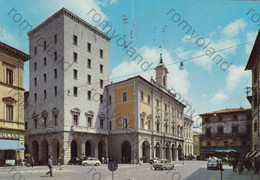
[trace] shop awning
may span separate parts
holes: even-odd
[[[229,149],[225,150],[214,150],[217,152],[236,152],[236,150],[232,149]]]
[[[248,156],[249,158],[253,156],[258,152],[256,151],[253,152]]]
[[[260,155],[260,151],[258,151],[254,156],[254,158],[258,157]]]
[[[19,140],[14,140],[4,139],[0,139],[0,150],[25,150],[25,147],[21,144]]]

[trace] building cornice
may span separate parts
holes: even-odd
[[[14,54],[21,58],[22,61],[25,62],[30,59],[30,56],[27,54],[21,51],[6,44],[0,41],[0,49],[5,50],[11,53],[12,54]]]
[[[29,32],[27,33],[29,37],[33,36],[36,33],[52,22],[52,21],[56,19],[62,15],[69,17],[69,18],[83,26],[101,37],[109,41],[110,41],[111,38],[107,35],[95,27],[88,23],[84,20],[68,10],[64,8],[61,9],[50,17],[33,29]]]

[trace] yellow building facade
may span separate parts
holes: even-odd
[[[116,159],[121,163],[134,163],[137,161],[149,162],[153,157],[157,157],[172,160],[177,160],[183,156],[184,134],[183,130],[184,120],[183,114],[185,105],[175,99],[175,94],[171,93],[163,84],[164,81],[159,79],[148,81],[139,75],[135,77],[106,86],[106,90],[108,99],[108,107],[109,145],[109,157]],[[156,68],[156,75],[163,77],[161,74],[167,75],[167,68],[162,64]]]
[[[18,151],[17,149],[23,149],[24,141],[24,133],[25,129],[24,122],[24,87],[23,83],[24,63],[26,61],[30,58],[28,55],[10,46],[0,42],[0,165],[4,165],[7,159],[24,159],[24,151],[22,150]]]

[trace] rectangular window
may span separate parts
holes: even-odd
[[[73,44],[76,45],[77,45],[77,36],[75,35],[73,35]]]
[[[104,119],[100,119],[100,129],[103,129],[104,121]]]
[[[57,52],[54,52],[54,60],[57,60]]]
[[[35,62],[34,65],[34,71],[38,70],[37,69],[37,62]]]
[[[167,111],[167,103],[165,103],[165,111]]]
[[[34,47],[34,53],[36,56],[37,52],[37,47]]]
[[[123,93],[122,97],[123,95],[122,100],[124,102],[128,101],[128,97],[127,92],[123,92]]]
[[[151,123],[149,119],[148,121],[148,130],[152,129],[151,128]]]
[[[104,50],[100,49],[100,58],[103,58],[103,51]]]
[[[246,146],[246,141],[244,139],[242,142],[242,146]]]
[[[57,126],[57,119],[58,115],[54,115],[54,125]]]
[[[100,88],[103,88],[103,80],[100,80]]]
[[[254,78],[253,79],[255,84],[257,80],[257,66],[254,70]]]
[[[46,90],[44,90],[44,101],[46,99],[47,95]]]
[[[257,122],[255,122],[254,125],[254,132],[258,131],[257,130]]]
[[[73,61],[75,62],[79,61],[77,60],[78,54],[74,52],[73,55]]]
[[[44,67],[45,66],[47,65],[47,61],[45,56],[43,60]]]
[[[103,73],[103,66],[104,65],[100,64],[100,73]]]
[[[46,41],[44,41],[44,42],[43,46],[44,45],[43,49],[45,52],[46,48]]]
[[[219,126],[221,127],[218,127],[218,134],[223,134],[223,126]]]
[[[160,124],[157,122],[156,127],[158,133],[160,129]]]
[[[150,104],[150,95],[147,96],[148,100],[148,104]]]
[[[144,118],[141,118],[141,128],[144,129]]]
[[[57,77],[57,69],[54,69],[54,79],[58,78]]]
[[[88,75],[88,84],[91,84],[91,75]]]
[[[74,96],[78,96],[78,87],[75,87],[74,85],[74,93],[73,91]]]
[[[13,70],[7,69],[6,70],[6,82],[7,84],[11,84],[12,86],[13,82]]]
[[[111,106],[112,100],[112,98],[110,94],[109,99],[109,103]]]
[[[90,117],[88,117],[88,127],[91,127],[92,125],[92,118]]]
[[[88,68],[91,69],[91,59],[88,59]]]
[[[210,137],[211,133],[211,128],[206,128],[206,135]]]
[[[25,130],[28,130],[28,122],[25,122]]]
[[[88,91],[88,100],[91,100],[91,91]]]
[[[159,99],[157,99],[156,102],[156,106],[159,107]]]
[[[232,126],[232,133],[238,133],[238,126],[236,125],[237,126]]]
[[[54,96],[57,96],[57,86],[54,86]]]
[[[45,117],[43,118],[44,122],[44,128],[48,127],[47,126],[47,117]]]
[[[73,115],[73,123],[74,125],[78,125],[78,115]]]
[[[100,103],[103,103],[103,95],[100,95]]]
[[[44,77],[44,83],[48,82],[47,81],[47,77],[45,72]]]
[[[89,43],[87,44],[88,52],[91,52],[91,43]]]
[[[37,93],[35,93],[34,96],[34,101],[37,102]]]
[[[54,38],[54,42],[56,45],[57,41],[57,35],[55,33]]]
[[[123,129],[127,129],[128,127],[128,122],[127,118],[123,118]]]
[[[206,117],[205,120],[205,122],[210,122],[210,118],[208,117]]]
[[[142,90],[141,93],[141,101],[144,101],[144,95]]]
[[[209,140],[207,143],[207,146],[211,146],[211,142]]]
[[[78,72],[75,68],[73,71],[73,78],[76,79],[77,79],[78,75]]]
[[[6,120],[11,121],[13,121],[13,106],[11,105],[6,105]]]
[[[109,129],[111,132],[112,128],[112,123],[113,122],[109,121]]]
[[[37,128],[37,119],[34,119],[34,126],[36,130]]]

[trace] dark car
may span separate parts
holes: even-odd
[[[67,163],[70,165],[81,165],[81,160],[79,158],[75,157],[74,157]]]

